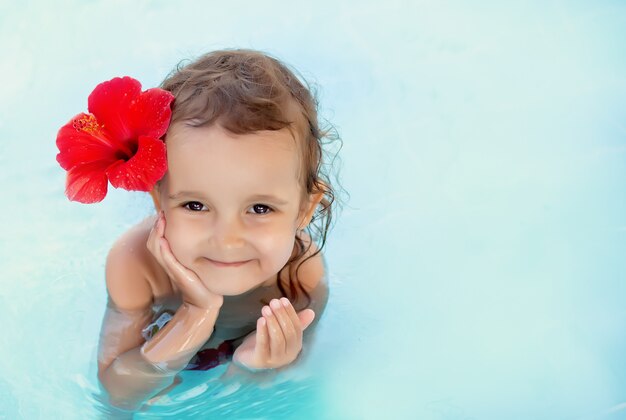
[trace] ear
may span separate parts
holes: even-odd
[[[317,207],[323,198],[324,193],[323,191],[315,194],[310,194],[308,202],[305,206],[301,214],[300,222],[298,226],[298,230],[304,229],[310,222]]]
[[[157,185],[155,185],[153,189],[149,192],[153,200],[157,214],[161,211],[160,199],[160,195],[159,190]]]

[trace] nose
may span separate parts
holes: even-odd
[[[229,250],[241,248],[245,243],[243,235],[244,231],[244,227],[239,217],[226,215],[217,218],[214,227],[212,237],[217,248],[224,250]]]

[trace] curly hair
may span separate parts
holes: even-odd
[[[286,127],[295,139],[300,139],[300,171],[298,180],[302,186],[302,200],[311,194],[323,193],[321,202],[306,229],[312,240],[307,247],[302,239],[296,234],[296,250],[283,268],[289,266],[287,282],[288,294],[281,281],[276,282],[282,294],[296,300],[302,291],[310,305],[311,297],[298,280],[298,270],[304,262],[318,254],[325,247],[327,235],[333,219],[333,210],[338,203],[335,190],[323,168],[327,165],[325,157],[324,140],[341,141],[334,128],[322,130],[318,122],[318,99],[306,81],[301,82],[287,65],[263,52],[247,49],[224,49],[210,52],[188,63],[181,62],[166,78],[160,86],[175,96],[171,124],[181,120],[191,127],[209,126],[216,123],[234,134],[245,134],[263,130],[279,130]],[[294,268],[291,263],[298,260],[309,251],[314,241],[319,242],[319,248]]]

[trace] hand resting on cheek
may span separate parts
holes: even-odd
[[[189,305],[200,309],[207,310],[222,306],[223,302],[223,296],[211,292],[201,281],[197,274],[180,263],[173,254],[170,246],[167,240],[164,236],[165,228],[165,217],[162,211],[161,211],[155,225],[150,232],[147,243],[147,247],[181,292],[183,302]]]

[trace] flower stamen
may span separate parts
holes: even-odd
[[[85,114],[80,118],[74,119],[72,122],[72,127],[78,131],[83,131],[89,134],[94,135],[99,132],[104,127],[99,125],[96,117],[91,114]]]

